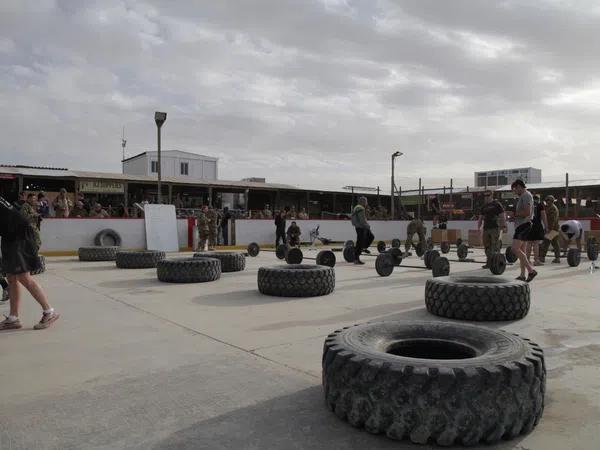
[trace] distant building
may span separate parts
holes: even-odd
[[[527,168],[506,169],[480,172],[475,172],[474,177],[474,185],[479,188],[484,187],[495,187],[507,185],[518,179],[523,180],[526,184],[531,183],[542,183],[542,173],[540,169],[529,167]]]
[[[213,180],[218,179],[218,158],[175,150],[161,151],[161,177],[188,177],[192,179]],[[123,174],[146,176],[156,175],[158,171],[158,159],[157,152],[153,151],[147,151],[123,160]]]

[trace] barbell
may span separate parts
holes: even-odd
[[[333,251],[329,250],[321,250],[315,258],[309,257],[305,257],[301,249],[297,247],[289,247],[284,244],[280,244],[275,251],[277,257],[284,260],[289,264],[301,264],[303,260],[314,260],[319,265],[323,265],[331,267],[334,267],[336,263],[336,257]],[[248,245],[247,252],[249,256],[256,257],[261,251],[260,246],[256,243],[252,243]],[[273,250],[267,250],[263,250],[264,251],[273,252]]]
[[[450,264],[446,257],[439,257],[432,263],[431,267],[415,266],[401,265],[402,261],[402,253],[400,249],[391,249],[389,252],[383,253],[377,256],[375,267],[376,271],[380,276],[385,277],[390,276],[393,272],[395,267],[431,270],[433,277],[446,276],[450,274]]]

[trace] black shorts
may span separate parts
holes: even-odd
[[[540,223],[533,223],[531,227],[530,231],[526,239],[528,241],[541,241],[545,238],[544,237],[545,234],[543,225]]]
[[[32,229],[30,232],[26,232],[23,238],[14,240],[2,239],[1,244],[1,250],[2,254],[1,267],[3,273],[10,274],[18,274],[25,273],[41,269],[41,263],[38,256],[38,249]]]
[[[513,238],[515,240],[525,241],[529,239],[528,238],[532,225],[531,222],[527,222],[518,226],[515,230]]]

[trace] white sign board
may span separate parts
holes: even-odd
[[[173,205],[165,205],[145,204],[144,211],[146,234],[146,245],[148,250],[153,250],[169,252],[174,252],[179,250],[175,206]]]

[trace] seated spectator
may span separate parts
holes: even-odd
[[[88,216],[91,209],[90,203],[87,199],[86,201],[84,194],[80,192],[80,193],[77,194],[77,200],[82,202],[84,208],[88,214]]]
[[[37,196],[38,198],[38,214],[42,217],[49,217],[50,213],[50,206],[48,201],[43,191],[40,191]]]
[[[300,229],[295,221],[293,221],[287,231],[287,241],[290,246],[298,246],[300,243],[301,230]]]
[[[90,212],[89,217],[94,218],[108,218],[110,217],[108,213],[102,208],[101,204],[97,203],[94,206],[93,210]]]
[[[114,211],[113,217],[122,218],[129,218],[129,214],[127,209],[123,203],[121,203]]]
[[[88,213],[83,204],[81,201],[77,201],[74,208],[72,208],[72,209],[69,216],[71,218],[83,218],[88,217]]]
[[[307,213],[306,212],[305,208],[302,208],[298,215],[298,219],[303,220],[307,220],[309,217]]]

